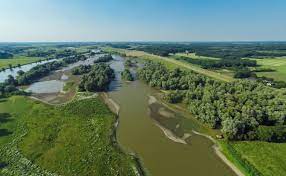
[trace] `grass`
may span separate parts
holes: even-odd
[[[132,157],[121,152],[112,138],[113,130],[113,125],[115,121],[115,116],[98,97],[75,100],[68,104],[56,107],[43,104],[29,99],[25,97],[16,96],[5,100],[1,100],[0,105],[1,119],[0,132],[0,174],[7,175],[54,175],[54,173],[61,175],[134,175],[135,162]]]
[[[74,87],[76,83],[73,81],[70,81],[66,82],[63,89],[65,92],[68,91]]]
[[[258,64],[262,68],[269,68],[277,70],[274,72],[260,72],[256,74],[259,76],[264,76],[268,77],[273,78],[278,81],[286,81],[286,57],[279,57],[275,58],[271,58],[255,59],[253,60],[256,60]]]
[[[202,74],[206,76],[210,77],[217,80],[228,82],[230,82],[234,80],[235,79],[229,76],[210,70],[204,69],[196,65],[192,64],[182,61],[175,60],[167,57],[163,57],[147,53],[142,51],[130,50],[113,48],[109,47],[105,47],[107,48],[103,48],[103,49],[105,52],[114,53],[125,55],[128,57],[137,57],[148,60],[156,61],[161,63],[165,65],[169,68],[171,69],[178,68],[178,67],[184,69],[191,70],[197,73]]]
[[[15,58],[9,59],[0,59],[0,69],[5,68],[9,68],[9,64],[10,64],[14,67],[18,65],[18,64],[22,65],[31,63],[42,60],[44,58],[36,57],[32,57],[18,56],[13,57]]]
[[[284,143],[278,143],[258,142],[231,142],[226,145],[228,145],[232,148],[240,155],[242,160],[245,160],[258,170],[261,174],[261,175],[268,176],[282,176],[286,174],[286,144]]]
[[[188,53],[190,54],[182,53],[177,53],[172,57],[186,57],[194,59],[207,60],[222,60],[219,58],[211,57],[196,55],[196,53]]]

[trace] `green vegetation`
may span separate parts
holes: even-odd
[[[108,54],[103,56],[102,56],[98,58],[98,59],[93,62],[95,63],[101,63],[108,62],[114,59],[113,58],[110,54]]]
[[[75,75],[80,75],[88,73],[91,71],[92,67],[91,65],[81,65],[72,69],[72,74]]]
[[[80,100],[76,100],[68,104],[58,107],[54,107],[42,104],[28,99],[24,97],[14,97],[8,99],[2,100],[0,104],[0,117],[1,121],[0,126],[1,131],[0,146],[0,161],[1,165],[0,172],[3,175],[51,175],[55,174],[66,175],[120,175],[124,176],[131,175],[135,175],[134,171],[135,163],[132,157],[121,152],[112,139],[113,129],[115,117],[99,98],[85,98]]]
[[[37,65],[27,72],[17,77],[17,81],[19,85],[26,85],[30,84],[43,77],[46,76],[53,71],[54,71],[62,67],[72,63],[79,62],[77,61],[88,59],[84,56],[82,55],[78,55],[76,56],[72,56],[65,58],[61,61],[55,61],[48,63],[40,65]]]
[[[134,78],[129,69],[126,69],[121,73],[122,79],[129,81],[134,81]]]
[[[175,60],[167,57],[163,57],[146,53],[141,51],[133,51],[135,50],[129,51],[130,50],[111,48],[107,47],[102,49],[105,50],[103,51],[110,53],[114,53],[128,57],[139,58],[145,60],[153,61],[158,62],[165,65],[167,68],[172,69],[178,68],[178,67],[185,70],[191,70],[197,73],[199,73],[215,79],[218,80],[229,82],[235,80],[230,76],[221,74],[217,72],[210,70],[204,69],[196,65],[191,64],[186,62]]]
[[[31,63],[40,61],[44,58],[38,57],[32,57],[18,56],[13,57],[15,58],[5,59],[0,59],[0,69],[5,69],[11,67],[9,66],[13,67],[17,67],[17,66]]]
[[[266,69],[270,69],[272,70],[267,70],[263,72],[264,71],[260,71],[256,73],[259,76],[264,76],[270,78],[272,78],[277,81],[286,81],[286,57],[280,57],[276,58],[268,58],[258,59],[254,59],[252,60],[256,60],[258,65],[262,66],[257,68]],[[273,71],[274,70],[276,71]]]
[[[252,168],[253,172],[255,170],[260,173],[260,175],[268,176],[279,175],[285,175],[286,169],[286,164],[285,166],[286,160],[286,144],[284,143],[273,143],[253,141],[251,142],[243,141],[245,142],[230,142],[225,144],[225,147],[227,147],[227,152],[231,151],[236,152],[234,156],[233,153],[228,153],[227,156],[238,157],[238,161],[241,162],[242,159],[247,166],[243,168]],[[254,173],[252,172],[247,172],[250,173]],[[256,174],[251,174],[254,175]]]
[[[92,68],[92,69],[89,73],[82,76],[79,86],[79,90],[82,91],[88,91],[92,92],[101,91],[107,90],[108,88],[109,83],[114,79],[114,71],[107,65],[103,63],[99,64],[95,64]]]
[[[66,82],[64,86],[63,91],[68,91],[73,87],[75,86],[73,85],[77,84],[73,81],[68,81],[70,82]]]
[[[228,83],[224,83],[213,80],[201,75],[192,72],[182,71],[179,69],[169,70],[161,64],[153,62],[147,62],[144,67],[138,72],[139,78],[147,82],[150,86],[160,88],[164,90],[170,90],[183,91],[180,93],[184,94],[184,101],[188,104],[190,112],[198,119],[212,128],[220,128],[227,138],[231,140],[263,140],[277,142],[285,141],[285,139],[280,136],[286,135],[286,131],[284,130],[284,126],[286,119],[286,113],[285,109],[286,105],[286,99],[285,92],[272,89],[257,82],[244,80]],[[178,98],[181,99],[176,93],[172,94],[169,94],[169,102],[178,102]]]
[[[6,52],[0,51],[0,59],[8,59],[13,57],[13,54]]]

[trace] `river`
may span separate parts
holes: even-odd
[[[161,116],[160,109],[165,109],[165,114],[172,113],[168,108],[164,107],[158,103],[150,103],[150,95],[155,94],[157,90],[152,88],[140,81],[136,81],[128,83],[122,82],[120,79],[120,72],[124,69],[123,59],[119,56],[115,56],[115,61],[112,62],[111,66],[117,73],[116,79],[111,85],[111,91],[109,92],[109,96],[120,105],[119,120],[119,125],[117,133],[118,143],[128,152],[135,153],[141,160],[143,167],[146,168],[147,173],[154,176],[185,176],[189,175],[200,176],[230,176],[235,175],[233,171],[217,156],[212,148],[213,144],[209,139],[196,135],[192,133],[190,137],[187,135],[187,144],[180,143],[180,141],[175,142],[170,136],[166,136],[174,127],[179,129],[181,124],[177,124],[179,119],[181,123],[185,119],[181,117],[171,118],[165,117],[167,123],[159,123],[165,121],[160,121]]]
[[[22,66],[11,69],[6,69],[5,71],[1,71],[0,74],[0,83],[5,81],[8,77],[9,75],[13,75],[11,76],[15,77],[17,76],[17,72],[20,70],[24,71],[25,72],[29,71],[29,70],[38,65],[40,65],[50,62],[56,61],[56,59],[52,59],[50,60],[46,60],[38,62],[30,63],[31,64],[22,65]]]

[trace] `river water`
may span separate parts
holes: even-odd
[[[29,64],[23,65],[20,67],[13,68],[12,70],[8,69],[4,70],[6,71],[1,71],[0,74],[0,83],[5,81],[8,77],[9,75],[13,75],[11,76],[15,77],[17,76],[17,72],[20,70],[24,71],[25,72],[29,71],[32,68],[38,65],[44,64],[46,63],[55,61],[57,59],[50,59],[52,60],[47,60],[39,62],[37,62]]]
[[[142,162],[144,168],[146,168],[147,173],[154,176],[187,176],[191,175],[198,176],[230,176],[235,175],[231,169],[226,165],[221,160],[214,152],[212,147],[213,143],[209,139],[193,134],[187,138],[188,144],[183,144],[172,140],[166,137],[166,135],[162,129],[170,129],[174,127],[179,129],[183,125],[178,123],[178,119],[183,122],[182,118],[175,119],[177,118],[168,119],[167,117],[166,123],[159,123],[158,119],[162,118],[158,110],[167,107],[162,107],[157,103],[152,103],[150,106],[150,96],[157,92],[141,81],[136,81],[128,83],[120,81],[120,72],[124,69],[123,58],[117,55],[111,65],[111,66],[117,73],[116,79],[111,85],[111,91],[109,92],[109,96],[120,105],[119,121],[120,121],[117,133],[118,143],[128,152],[132,152],[138,155]]]

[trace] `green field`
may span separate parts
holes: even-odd
[[[189,54],[183,53],[177,53],[173,56],[176,57],[188,57],[194,59],[209,60],[222,60],[219,58],[212,57],[202,56],[196,55],[196,53],[187,53]]]
[[[269,68],[277,70],[274,72],[258,72],[257,75],[260,76],[264,76],[268,77],[273,78],[278,81],[286,81],[286,57],[278,57],[276,58],[270,58],[258,59],[254,59],[258,62],[256,63],[262,67],[260,68]]]
[[[2,99],[0,103],[0,175],[51,175],[54,173],[61,175],[123,175],[121,176],[135,175],[134,172],[135,163],[132,157],[121,152],[112,138],[113,130],[113,125],[115,121],[115,116],[99,98],[87,98],[79,99],[65,105],[56,107],[47,105],[22,97],[15,96],[8,99]]]
[[[13,67],[18,65],[18,64],[22,65],[35,62],[40,60],[44,58],[35,57],[31,57],[19,56],[15,56],[14,58],[10,59],[0,59],[0,69],[3,68],[8,68],[10,63]]]
[[[286,172],[286,144],[284,143],[279,143],[257,142],[231,142],[227,144],[227,145],[236,151],[240,156],[242,160],[246,160],[246,162],[250,163],[261,175],[266,176],[284,176]],[[232,160],[234,162],[238,162],[233,160]]]

